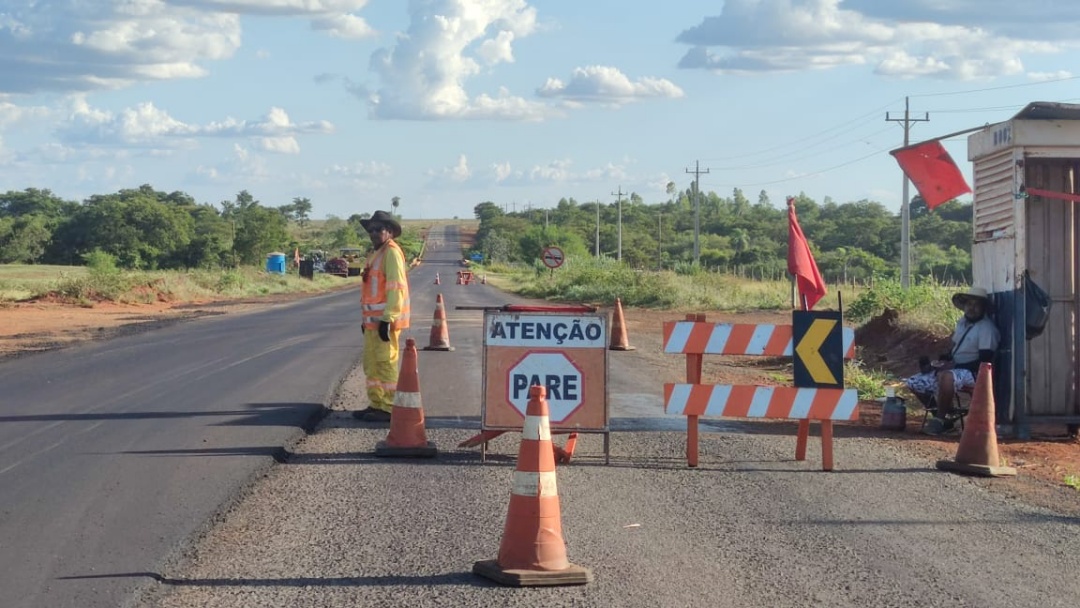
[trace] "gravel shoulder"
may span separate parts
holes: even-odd
[[[414,462],[375,459],[371,451],[386,429],[364,428],[346,413],[363,401],[363,376],[354,370],[341,385],[322,424],[256,484],[186,554],[159,573],[145,573],[150,582],[137,607],[332,606],[864,606],[1072,606],[1080,585],[1074,574],[1080,563],[1080,519],[1036,506],[992,489],[992,483],[939,473],[926,461],[884,438],[850,437],[837,444],[837,473],[816,471],[817,442],[812,439],[808,463],[791,461],[792,438],[779,433],[708,432],[703,436],[701,469],[688,471],[682,458],[683,434],[667,432],[624,432],[612,436],[613,465],[602,465],[599,437],[584,436],[573,464],[558,469],[564,533],[571,561],[593,569],[597,581],[585,587],[550,589],[506,589],[470,575],[472,562],[496,557],[505,516],[517,439],[505,437],[493,441],[490,461],[481,465],[477,452],[453,447],[473,431],[459,428],[428,428],[441,453],[436,461]]]

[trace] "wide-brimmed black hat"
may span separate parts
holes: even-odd
[[[955,307],[962,310],[968,301],[973,300],[983,301],[984,305],[989,304],[989,297],[986,289],[979,287],[971,287],[968,290],[954,294],[952,300]]]
[[[401,235],[402,229],[399,223],[392,214],[385,211],[380,210],[375,212],[371,217],[360,221],[362,227],[367,230],[370,224],[374,222],[387,226],[395,238]]]

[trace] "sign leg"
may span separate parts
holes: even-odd
[[[833,471],[833,422],[830,420],[822,420],[821,425],[822,457],[823,471]]]
[[[806,461],[806,453],[809,434],[810,423],[808,419],[799,420],[797,435],[797,441],[795,459],[798,461]]]
[[[610,465],[610,432],[604,432],[603,437],[603,446],[605,458],[605,465]]]

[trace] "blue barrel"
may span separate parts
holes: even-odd
[[[286,255],[283,253],[276,252],[268,254],[267,259],[266,269],[268,273],[285,274],[286,272]]]

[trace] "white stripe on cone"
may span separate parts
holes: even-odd
[[[394,406],[407,408],[418,409],[422,407],[421,393],[403,392],[398,391],[395,396]]]
[[[522,440],[551,441],[549,417],[545,416],[527,416],[524,423],[522,434]]]
[[[541,473],[516,471],[514,476],[513,483],[512,494],[520,496],[537,497],[553,497],[558,496],[556,478],[555,472],[545,472]]]

